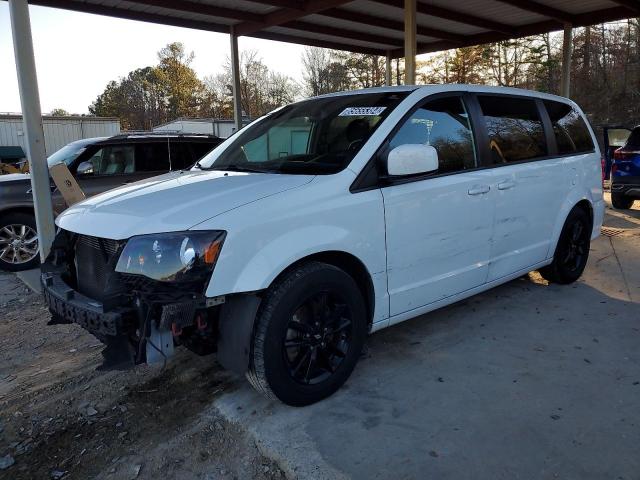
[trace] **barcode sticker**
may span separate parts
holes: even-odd
[[[348,107],[339,114],[339,116],[377,116],[381,114],[387,107]]]

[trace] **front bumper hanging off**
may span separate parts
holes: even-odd
[[[135,314],[133,310],[127,311],[106,311],[103,304],[85,296],[71,288],[58,274],[48,272],[41,274],[41,283],[45,302],[54,317],[51,323],[76,323],[91,333],[101,335],[115,336],[122,331],[123,316]]]

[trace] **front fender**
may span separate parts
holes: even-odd
[[[224,273],[216,269],[206,294],[210,297],[230,293],[247,292],[261,290],[267,288],[280,273],[297,261],[311,255],[328,251],[342,251],[358,257],[358,253],[348,247],[350,232],[340,227],[328,225],[313,225],[286,232],[272,239],[267,243],[263,245],[251,256],[243,258],[237,257],[236,262],[241,261],[242,265],[236,275],[225,277]]]

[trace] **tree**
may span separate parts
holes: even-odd
[[[68,111],[62,108],[56,108],[52,109],[49,115],[52,116],[68,116],[70,115]]]
[[[295,100],[297,96],[299,88],[291,78],[281,74],[270,71],[254,49],[240,52],[240,88],[242,108],[244,114],[250,118],[255,118],[263,115],[272,110]],[[216,81],[228,85],[228,100],[232,102],[231,62],[227,56],[224,75]]]
[[[196,73],[190,66],[194,58],[193,52],[187,54],[182,44],[174,41],[158,52],[159,63],[154,72],[163,91],[166,111],[167,116],[172,119],[191,115],[198,110],[201,104],[205,90],[203,83],[199,80]]]
[[[115,116],[119,118],[124,129],[149,129],[156,125],[184,116],[199,116],[201,110],[207,97],[207,90],[190,65],[193,59],[193,53],[187,54],[181,43],[171,43],[158,52],[159,64],[134,70],[125,77],[110,82],[89,108],[90,113],[102,116]]]
[[[335,53],[330,50],[316,47],[306,47],[302,55],[303,72],[302,74],[305,88],[308,96],[316,96],[328,93],[349,89],[351,83],[348,73],[347,67],[337,59]]]
[[[109,82],[103,93],[99,95],[89,108],[90,113],[100,116],[113,116],[119,118],[124,129],[135,130],[149,129],[153,126],[168,120],[165,90],[157,77],[157,70],[153,67],[145,67],[130,72],[127,76],[116,81]]]

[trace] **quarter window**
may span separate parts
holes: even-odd
[[[488,135],[492,160],[493,164],[501,164],[529,160],[548,155],[543,125],[534,100],[501,96],[479,96],[478,99],[483,113]]]
[[[561,102],[549,101],[544,101],[545,106],[551,120],[559,154],[567,154],[589,152],[594,150],[594,146],[592,138],[588,128],[580,113],[570,105]]]
[[[390,141],[390,149],[406,144],[421,144],[433,146],[438,153],[439,166],[438,173],[449,173],[477,167],[473,139],[468,115],[463,102],[461,98],[456,96],[432,100],[416,110],[404,123]]]

